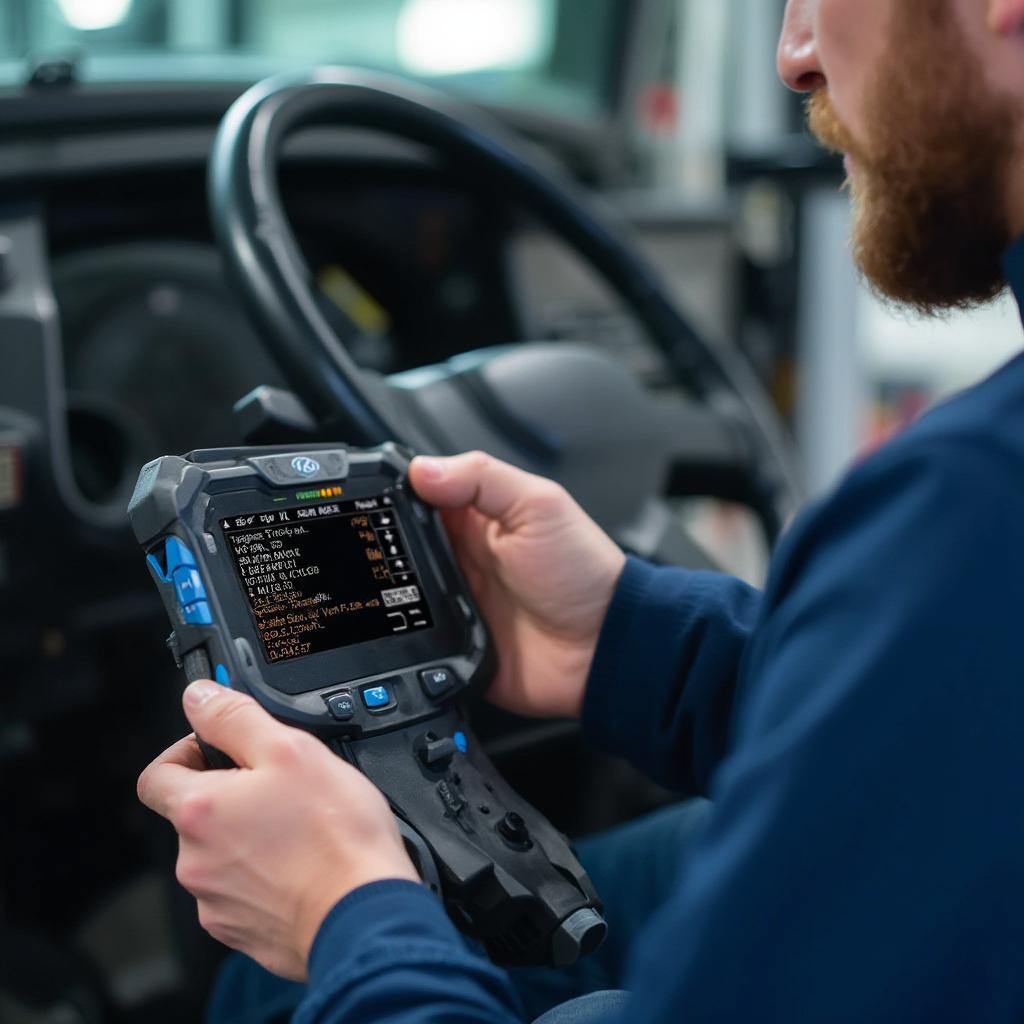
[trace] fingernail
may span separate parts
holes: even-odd
[[[191,683],[184,692],[184,700],[189,707],[197,709],[216,697],[222,692],[222,688],[210,680],[200,679]]]
[[[430,480],[437,481],[443,478],[446,472],[443,460],[432,457],[422,456],[417,459],[420,474]]]

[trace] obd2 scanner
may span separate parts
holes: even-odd
[[[408,457],[397,446],[386,444],[374,449],[302,446],[206,450],[159,458],[142,469],[128,513],[174,628],[168,644],[189,680],[206,677],[251,695],[276,718],[314,733],[372,780],[387,796],[410,854],[425,884],[440,895],[459,929],[482,941],[495,963],[567,965],[599,946],[606,930],[597,893],[563,837],[501,778],[478,744],[458,702],[468,689],[487,685],[495,669],[492,641],[455,563],[438,514],[415,498],[406,484]],[[224,754],[202,745],[212,767],[231,765]]]

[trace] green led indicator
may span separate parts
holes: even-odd
[[[342,486],[337,485],[326,486],[326,487],[298,492],[295,493],[295,500],[310,500],[336,498],[341,496],[343,492]]]

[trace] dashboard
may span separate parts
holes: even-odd
[[[31,187],[19,199],[35,206],[45,224],[53,291],[59,312],[72,460],[78,485],[91,503],[123,506],[133,469],[159,454],[242,443],[231,407],[255,386],[284,384],[226,281],[211,236],[206,208],[205,167],[198,163],[168,169],[157,165],[126,171],[115,164]],[[671,377],[659,352],[642,337],[626,311],[591,270],[548,232],[453,170],[411,160],[325,157],[297,159],[282,171],[282,195],[328,320],[342,312],[364,329],[354,359],[365,368],[386,375],[443,361],[462,352],[529,339],[584,340],[612,354],[653,387],[671,387]],[[672,222],[636,214],[635,238],[666,268],[680,298],[716,334],[728,330],[733,242],[714,219],[674,231]]]
[[[110,472],[94,458],[119,433],[125,457],[137,465],[159,454],[240,442],[231,406],[253,387],[282,383],[225,281],[207,222],[203,167],[176,170],[94,174],[33,193],[45,216],[53,287],[59,309],[77,478],[90,501],[120,498]],[[489,197],[427,169],[302,164],[288,168],[281,181],[285,200],[328,319],[342,309],[365,329],[356,361],[383,375],[439,361],[464,350],[513,341],[522,335],[506,279],[504,235],[508,215]]]

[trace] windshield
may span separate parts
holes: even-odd
[[[610,103],[621,0],[0,0],[0,57],[6,61],[8,81],[26,60],[72,56],[80,62],[80,77],[88,81],[249,80],[280,69],[323,63],[349,64],[401,73],[465,92],[477,100],[578,117],[601,113]]]

